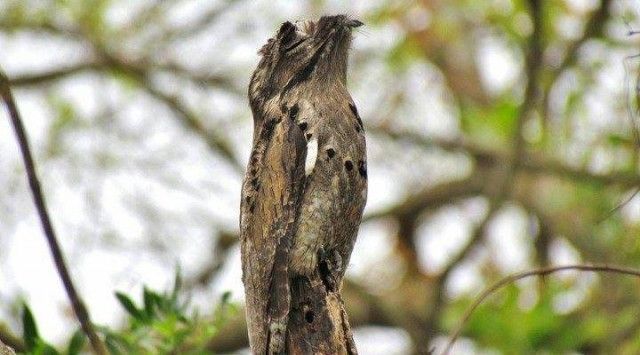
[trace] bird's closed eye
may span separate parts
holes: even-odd
[[[305,38],[303,38],[296,41],[295,41],[291,44],[286,47],[285,50],[288,52],[293,50],[301,44],[307,39]]]

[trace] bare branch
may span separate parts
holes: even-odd
[[[458,199],[481,194],[486,181],[483,174],[476,173],[466,178],[459,180],[448,181],[443,183],[428,187],[407,197],[403,202],[384,210],[367,214],[364,219],[366,221],[393,216],[397,217],[421,214],[426,209],[434,210],[445,205],[453,203]]]
[[[18,143],[20,147],[35,205],[38,212],[43,229],[58,272],[77,318],[80,323],[83,330],[88,337],[95,352],[100,355],[107,355],[107,350],[95,331],[88,312],[80,296],[76,290],[65,262],[63,253],[60,247],[52,224],[47,209],[45,201],[37,175],[34,161],[31,154],[27,136],[16,104],[13,97],[8,79],[2,70],[0,70],[0,93],[7,107]]]
[[[70,76],[92,70],[97,70],[101,68],[101,64],[88,62],[86,63],[80,63],[76,65],[69,66],[45,72],[34,74],[29,74],[14,78],[10,80],[10,84],[12,87],[23,86],[29,86],[42,84],[63,79]]]
[[[244,95],[244,90],[226,76],[213,74],[196,73],[172,63],[161,64],[144,61],[144,62],[129,63],[125,66],[130,69],[134,68],[138,72],[144,72],[146,76],[153,72],[160,72],[172,74],[187,79],[198,85],[224,88],[236,95]],[[91,71],[101,71],[106,72],[120,68],[109,63],[103,63],[99,61],[89,61],[64,67],[38,73],[26,74],[12,78],[10,83],[12,87],[43,85],[60,80],[66,79],[67,77]]]
[[[538,154],[528,152],[522,154],[515,167],[518,173],[526,173],[542,175],[550,175],[578,182],[606,185],[618,185],[624,187],[634,187],[640,185],[640,175],[628,172],[614,172],[606,174],[599,174],[575,167],[570,166],[563,162]],[[509,153],[503,150],[490,149],[461,138],[449,139],[426,137],[417,133],[405,131],[399,132],[380,127],[366,127],[370,133],[385,135],[391,138],[406,141],[423,147],[427,149],[442,149],[449,152],[458,152],[467,154],[476,160],[478,166],[489,168],[510,158]]]
[[[235,156],[228,142],[221,136],[206,129],[198,117],[193,112],[183,105],[177,97],[165,93],[156,88],[152,83],[145,79],[141,79],[140,83],[145,91],[158,100],[164,103],[173,111],[177,114],[183,124],[192,131],[203,137],[208,145],[214,150],[220,153],[231,165],[236,171],[241,172],[243,168]]]
[[[191,131],[204,138],[209,147],[223,156],[236,171],[242,171],[243,167],[235,156],[228,142],[220,135],[205,128],[200,119],[186,106],[181,103],[179,99],[158,89],[150,80],[150,70],[166,71],[181,76],[200,84],[220,86],[230,85],[226,78],[219,76],[207,76],[194,74],[174,65],[164,65],[149,63],[131,63],[103,54],[104,58],[100,61],[83,63],[42,73],[22,76],[11,80],[11,85],[24,86],[41,84],[62,79],[69,76],[88,71],[118,71],[123,72],[132,77],[140,86],[146,92],[173,111],[179,120]],[[230,86],[233,92],[238,93],[238,90]]]
[[[629,268],[622,266],[596,265],[585,265],[580,264],[576,265],[570,265],[554,267],[541,268],[514,274],[506,277],[500,280],[482,292],[465,312],[459,323],[451,334],[450,338],[445,349],[441,355],[449,354],[453,345],[459,336],[462,330],[475,310],[491,295],[505,286],[519,280],[533,276],[543,276],[562,271],[573,270],[588,272],[605,273],[613,273],[634,276],[640,278],[640,269]]]
[[[236,3],[233,1],[226,1],[221,5],[215,6],[202,12],[202,14],[199,18],[188,24],[172,30],[164,34],[164,36],[168,42],[173,41],[181,40],[185,38],[190,38],[209,28],[216,20],[220,19],[222,14]]]
[[[522,134],[523,128],[536,103],[538,84],[538,78],[542,63],[542,14],[541,3],[536,0],[529,1],[530,11],[534,26],[534,30],[529,41],[526,64],[527,85],[525,91],[524,100],[515,119],[516,123],[512,137],[511,154],[504,160],[498,161],[489,178],[491,183],[485,185],[486,193],[489,197],[489,210],[485,218],[476,228],[467,243],[458,254],[448,264],[438,278],[434,292],[434,301],[427,318],[427,329],[434,329],[442,311],[444,300],[444,289],[447,279],[454,268],[459,265],[482,240],[485,235],[486,227],[506,199],[510,197],[514,178],[522,159],[527,155],[524,138]]]

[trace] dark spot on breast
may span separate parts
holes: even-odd
[[[251,184],[254,189],[257,190],[259,189],[260,185],[260,184],[257,177],[251,180]]]
[[[358,169],[359,173],[362,177],[366,179],[367,177],[367,169],[366,162],[362,160],[359,160],[358,165]]]
[[[290,108],[289,113],[289,117],[291,120],[295,120],[297,117],[299,111],[299,107],[298,104],[295,104]]]
[[[333,158],[335,155],[335,150],[332,148],[328,148],[326,151],[327,155],[329,159]]]
[[[309,140],[312,138],[313,134],[311,133],[307,133],[306,135],[306,139]]]
[[[307,122],[303,122],[299,123],[299,128],[303,131],[305,131],[308,127],[308,126]]]
[[[311,310],[307,310],[305,313],[304,317],[307,323],[313,323],[314,319],[314,312]]]
[[[345,168],[347,171],[351,171],[353,168],[353,164],[351,160],[346,160],[344,163]]]
[[[255,203],[252,203],[249,208],[249,212],[252,213],[254,212],[255,208]]]
[[[250,196],[246,196],[245,198],[245,202],[248,203],[251,201],[251,197]]]
[[[282,104],[281,107],[281,112],[283,113],[287,113],[288,109],[286,105],[284,104]]]

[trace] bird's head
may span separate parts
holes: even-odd
[[[295,23],[287,22],[283,23],[274,37],[270,39],[258,52],[263,56],[253,75],[249,88],[249,98],[254,109],[276,95],[283,94],[301,84],[309,82],[313,82],[318,85],[336,80],[346,82],[346,78],[348,55],[352,34],[352,29],[364,25],[360,21],[352,19],[345,15],[322,16],[318,21],[299,21]]]

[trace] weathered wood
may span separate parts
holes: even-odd
[[[1,340],[0,343],[0,355],[15,355],[15,354],[14,350],[4,344]]]
[[[357,352],[350,327],[339,290],[329,290],[317,273],[309,277],[299,277],[292,280],[291,289],[291,307],[288,327],[289,331],[287,342],[287,350],[289,354],[357,354]]]

